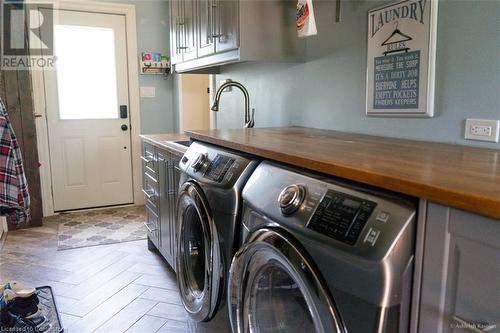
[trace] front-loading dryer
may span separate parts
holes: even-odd
[[[243,211],[242,246],[235,256],[231,265],[228,292],[228,304],[233,333],[257,332],[262,333],[298,332],[337,333],[407,333],[408,329],[414,250],[414,229],[416,210],[412,201],[393,194],[351,184],[264,161],[255,170],[243,191]]]
[[[177,211],[176,238],[176,262],[177,282],[182,302],[193,322],[220,322],[220,332],[230,331],[227,318],[225,306],[228,272],[231,260],[240,243],[241,210],[242,206],[241,190],[259,162],[248,156],[205,143],[193,142],[180,161],[181,176]]]

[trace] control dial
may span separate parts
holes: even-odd
[[[200,170],[203,166],[207,159],[207,154],[203,153],[200,153],[196,158],[193,163],[191,167],[196,172]]]
[[[303,185],[294,184],[290,185],[283,189],[278,198],[278,202],[282,212],[284,215],[288,215],[292,214],[298,210],[302,204],[306,196],[306,187]]]

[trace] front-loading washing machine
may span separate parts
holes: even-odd
[[[298,332],[339,333],[379,333],[408,332],[414,251],[415,206],[412,200],[386,192],[351,184],[264,161],[255,170],[243,191],[243,211],[242,246],[235,256],[231,265],[228,292],[228,306],[233,333],[257,332],[262,333]]]
[[[242,206],[241,190],[259,162],[246,155],[201,142],[193,142],[180,161],[181,176],[177,212],[176,237],[176,262],[177,282],[182,302],[193,323],[210,321],[211,326],[219,325],[219,332],[230,331],[225,304],[228,272],[231,261],[240,243],[241,210]]]

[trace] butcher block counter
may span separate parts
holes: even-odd
[[[248,153],[268,159],[342,178],[394,191],[487,216],[500,220],[500,150],[468,147],[457,145],[435,143],[391,138],[298,127],[195,131],[186,131],[186,135],[193,139]]]

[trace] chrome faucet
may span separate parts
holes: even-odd
[[[222,93],[225,88],[233,86],[239,88],[243,93],[244,97],[245,115],[244,113],[245,128],[254,128],[254,119],[255,109],[252,109],[252,114],[250,114],[249,95],[247,90],[241,83],[234,81],[227,81],[219,87],[216,93],[211,109],[213,111],[219,111],[219,104],[220,98]]]

